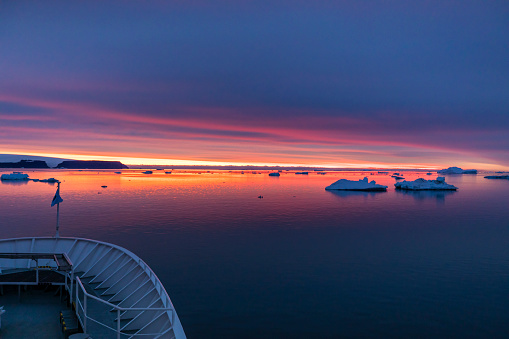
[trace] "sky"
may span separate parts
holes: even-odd
[[[213,164],[296,165],[342,167],[442,168],[452,166],[488,169],[509,169],[509,1],[316,1],[287,0],[141,1],[18,1],[0,1],[0,154],[26,154],[78,159],[120,160],[128,164]]]

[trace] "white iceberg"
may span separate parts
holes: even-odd
[[[29,180],[29,178],[28,174],[24,174],[20,172],[14,172],[10,174],[2,174],[0,178],[0,180]]]
[[[344,190],[365,191],[387,191],[387,186],[380,185],[373,181],[369,182],[367,177],[364,177],[364,179],[356,181],[344,179],[341,179],[326,187],[325,190]]]
[[[464,170],[462,168],[456,167],[451,167],[437,171],[437,173],[444,174],[477,174],[477,170],[474,169]]]
[[[142,172],[142,174],[153,174],[153,172],[151,171],[146,171]]]
[[[489,176],[485,176],[484,178],[489,179],[509,179],[509,175],[493,175]]]
[[[407,181],[399,182],[395,184],[396,189],[409,190],[457,190],[457,187],[446,183],[444,177],[437,177],[437,180],[428,180],[421,178],[417,179],[413,181]]]
[[[276,172],[269,173],[269,176],[275,176],[279,177],[280,175],[281,174],[277,172]]]

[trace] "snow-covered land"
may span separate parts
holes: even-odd
[[[356,181],[344,179],[341,179],[330,185],[325,188],[327,190],[345,190],[366,191],[387,191],[387,186],[380,185],[373,181],[369,182],[367,177],[364,177],[364,179]]]
[[[437,173],[444,174],[477,174],[477,170],[473,169],[464,170],[458,167],[450,167],[448,168],[437,171]]]
[[[406,181],[400,182],[395,184],[396,189],[409,190],[457,190],[457,187],[446,183],[444,177],[437,177],[437,180],[428,180],[420,178],[413,181]]]
[[[19,172],[14,172],[11,174],[2,174],[0,178],[2,180],[29,180],[29,178],[28,174],[24,174]]]

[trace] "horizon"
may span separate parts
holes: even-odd
[[[246,169],[253,168],[269,170],[274,169],[294,170],[309,169],[339,171],[366,171],[377,170],[434,171],[457,166],[437,167],[387,167],[377,167],[361,166],[357,167],[353,166],[349,167],[320,166],[291,164],[244,164],[222,163],[210,163],[206,162],[191,164],[187,163],[166,163],[156,162],[161,159],[153,159],[153,163],[128,163],[124,162],[118,158],[110,157],[99,158],[91,156],[86,156],[80,159],[76,158],[62,158],[16,154],[0,154],[0,163],[9,162],[18,162],[22,160],[41,160],[46,162],[52,168],[56,168],[56,164],[66,160],[91,161],[118,161],[127,166],[132,166],[142,168],[170,167],[178,169],[223,169]],[[482,171],[494,171],[496,169],[476,168],[474,169]],[[3,156],[12,157],[9,159],[4,159]],[[474,168],[463,168],[465,170]]]

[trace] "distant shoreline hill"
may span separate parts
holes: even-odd
[[[94,161],[96,160],[89,161],[85,161],[75,160],[73,161],[64,161],[58,164],[55,168],[76,169],[128,169],[129,167],[123,164],[119,161]]]
[[[30,160],[35,161],[33,160],[44,161],[50,168],[54,168],[59,163],[66,160],[73,160],[75,159],[63,158],[46,157],[40,156],[36,156],[25,154],[0,154],[0,163],[6,163],[4,162],[14,163],[18,162],[22,160]]]
[[[37,160],[21,160],[18,162],[0,162],[0,168],[50,168],[45,161]]]

